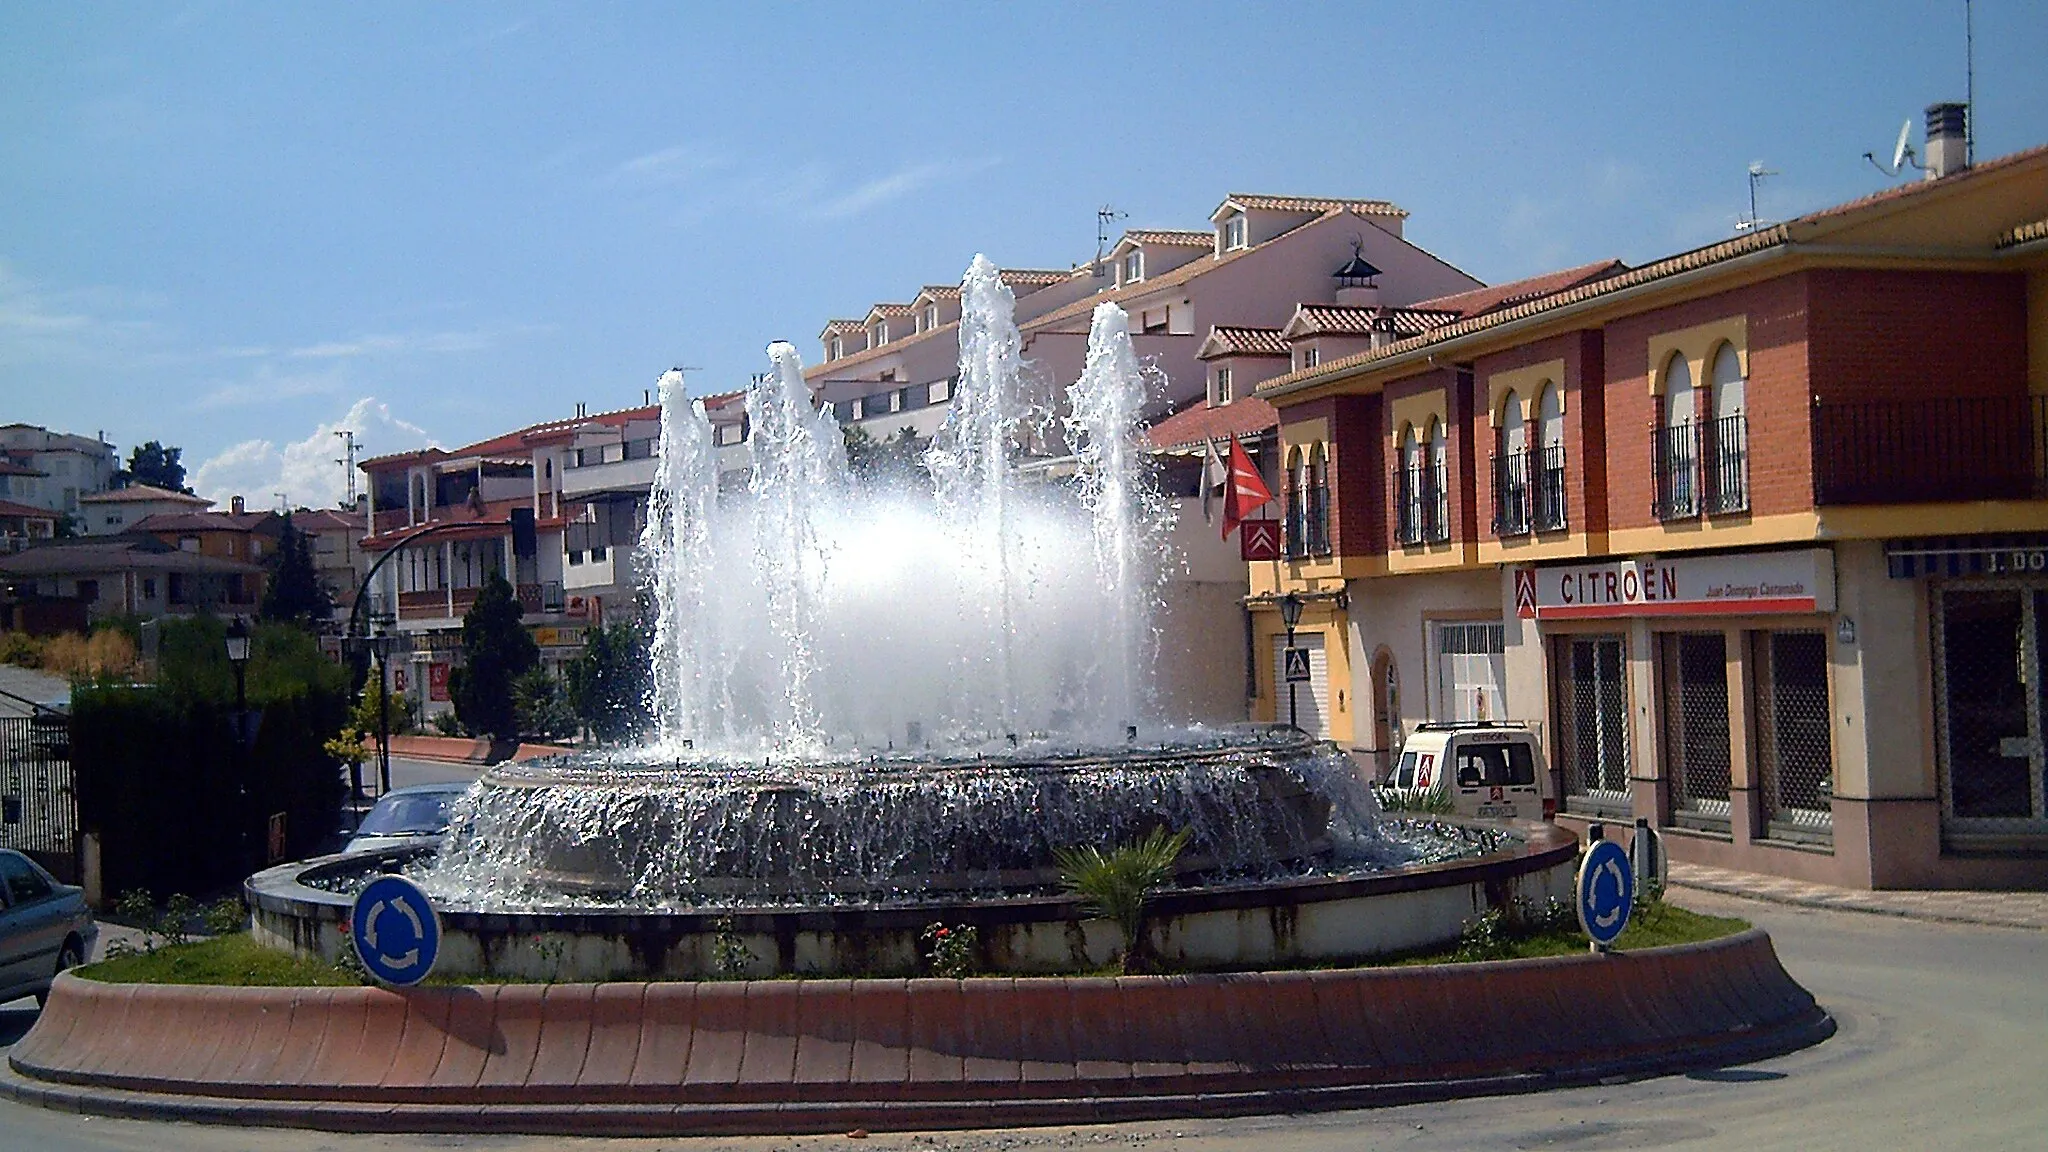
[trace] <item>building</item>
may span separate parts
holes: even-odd
[[[188,551],[146,535],[133,534],[112,538],[50,543],[0,557],[0,576],[15,603],[30,602],[24,616],[95,621],[110,617],[155,618],[201,614],[253,614],[260,605],[263,570],[258,564]],[[71,608],[75,613],[35,610],[35,601],[45,608]]]
[[[345,621],[353,607],[357,591],[367,573],[368,560],[361,544],[368,522],[366,512],[327,509],[302,509],[292,512],[291,523],[296,530],[309,536],[316,574],[332,600],[336,619]]]
[[[202,512],[212,506],[212,501],[189,494],[142,484],[133,484],[80,497],[77,511],[81,534],[87,536],[110,536],[125,532],[142,521],[154,516],[168,516]]]
[[[234,496],[228,512],[197,510],[154,514],[132,523],[126,533],[145,535],[187,552],[258,565],[266,564],[274,556],[283,533],[283,516],[268,510],[249,512],[242,497]]]
[[[38,506],[0,499],[0,552],[17,551],[35,541],[54,538],[59,515]]]
[[[2048,606],[2048,148],[1963,167],[1958,105],[1929,109],[1929,179],[1633,268],[1605,266],[1356,350],[1292,367],[1255,388],[1278,411],[1288,512],[1286,557],[1252,566],[1258,715],[1282,714],[1280,595],[1304,597],[1297,644],[1310,649],[1316,676],[1297,702],[1305,718],[1382,771],[1418,722],[1462,718],[1522,720],[1541,728],[1567,822],[1640,819],[1664,830],[1672,858],[1857,887],[2048,886],[2048,695],[2039,691]]]
[[[10,464],[20,471],[0,467],[0,474],[10,474],[10,482],[0,496],[62,514],[79,514],[82,498],[111,488],[120,467],[114,448],[101,435],[91,438],[52,431],[41,426],[15,423],[0,426],[0,464]]]

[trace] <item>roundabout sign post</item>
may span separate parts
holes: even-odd
[[[1621,935],[1627,924],[1635,897],[1635,881],[1628,854],[1617,843],[1596,838],[1589,846],[1577,872],[1576,903],[1579,921],[1592,943],[1593,950],[1603,952]]]
[[[408,988],[423,981],[435,966],[442,935],[439,917],[425,893],[410,881],[394,874],[377,877],[358,894],[351,909],[350,931],[358,957],[369,974],[384,984]]]

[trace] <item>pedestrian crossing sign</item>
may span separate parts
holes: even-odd
[[[1309,649],[1298,647],[1289,647],[1284,650],[1285,682],[1290,683],[1305,683],[1311,681]]]

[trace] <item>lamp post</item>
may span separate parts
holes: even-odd
[[[253,860],[249,836],[249,826],[254,814],[250,801],[248,782],[248,729],[246,703],[246,668],[249,658],[250,636],[246,622],[239,615],[228,626],[225,641],[227,656],[235,677],[236,703],[234,718],[235,775],[237,794],[238,846],[241,852],[241,862],[246,868]]]
[[[1279,608],[1286,633],[1282,666],[1283,674],[1287,673],[1288,656],[1295,647],[1295,629],[1300,617],[1303,605],[1302,597],[1291,591],[1280,599]],[[1287,680],[1289,721],[1290,726],[1298,728],[1298,715],[1296,683],[1290,675]]]
[[[372,649],[376,657],[378,680],[378,718],[379,796],[387,794],[391,788],[389,744],[389,688],[387,664],[388,655],[398,639],[392,632],[381,630],[371,638]]]

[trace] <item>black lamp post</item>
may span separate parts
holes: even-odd
[[[1285,651],[1290,655],[1295,646],[1295,629],[1300,617],[1303,605],[1302,597],[1291,592],[1279,599],[1279,609],[1286,632]],[[1290,726],[1298,728],[1298,717],[1296,683],[1289,675],[1287,682]],[[1284,654],[1282,665],[1283,675],[1287,672],[1288,659]]]
[[[387,659],[398,638],[390,632],[381,630],[370,640],[376,658],[378,678],[378,709],[379,719],[378,742],[379,768],[379,796],[386,794],[391,790],[389,743],[389,692]]]
[[[227,656],[235,676],[236,702],[234,717],[235,776],[238,804],[239,847],[243,865],[248,866],[253,860],[249,835],[249,826],[254,814],[249,795],[248,736],[248,721],[246,703],[246,667],[249,659],[250,635],[246,622],[238,616],[228,626],[225,640]]]

